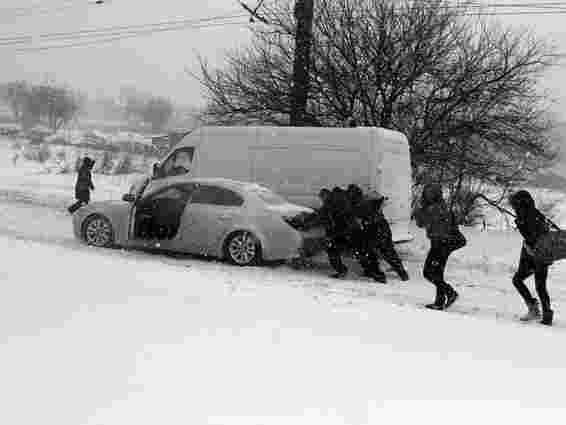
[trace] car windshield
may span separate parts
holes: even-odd
[[[265,188],[255,188],[251,191],[256,194],[261,200],[270,205],[278,205],[285,204],[289,202],[279,195]]]

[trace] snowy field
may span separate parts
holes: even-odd
[[[462,295],[449,312],[426,311],[418,306],[433,299],[433,287],[422,279],[420,271],[428,245],[421,230],[414,228],[415,242],[398,247],[412,279],[402,284],[390,270],[388,285],[379,285],[356,275],[356,267],[344,281],[328,279],[329,269],[321,258],[313,269],[295,270],[285,265],[256,268],[237,268],[206,259],[89,248],[74,241],[65,208],[72,199],[74,175],[45,175],[37,165],[22,162],[15,168],[0,146],[0,251],[4,256],[0,275],[0,424],[122,425],[129,424],[267,424],[528,423],[564,419],[566,400],[562,392],[566,378],[566,262],[552,266],[548,284],[557,322],[553,328],[516,322],[524,309],[510,282],[520,249],[520,239],[514,231],[464,229],[470,245],[453,255],[447,267],[447,278]],[[129,186],[130,178],[94,175],[96,200],[118,198]]]

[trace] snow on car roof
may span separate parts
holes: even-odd
[[[227,186],[236,187],[240,189],[251,190],[269,190],[268,188],[257,183],[253,182],[248,182],[218,177],[192,177],[184,175],[178,176],[170,177],[170,182],[191,182],[205,184],[218,184]]]

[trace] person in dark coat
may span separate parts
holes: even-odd
[[[84,205],[88,204],[90,201],[90,191],[95,189],[92,180],[92,170],[95,163],[95,160],[87,156],[83,159],[81,167],[79,169],[75,186],[75,194],[76,202],[68,208],[69,213],[73,214],[77,210]]]
[[[322,202],[322,206],[312,214],[308,214],[303,220],[305,228],[321,225],[324,227],[326,236],[325,249],[328,256],[329,262],[336,272],[331,276],[335,278],[340,278],[345,276],[348,270],[342,259],[342,255],[344,251],[350,244],[350,235],[353,217],[345,193],[342,189],[336,187],[331,191],[325,188],[321,189],[319,193],[319,198]]]
[[[374,191],[364,197],[363,192],[360,187],[354,184],[350,184],[347,190],[354,209],[354,214],[361,224],[361,229],[354,237],[354,244],[360,252],[360,263],[364,269],[364,274],[373,278],[385,284],[386,280],[385,274],[381,269],[379,263],[379,254],[387,261],[403,281],[407,281],[409,277],[398,254],[395,249],[390,226],[383,212],[382,208],[385,197]]]
[[[347,192],[341,188],[335,187],[332,191],[330,197],[329,222],[330,226],[327,229],[327,235],[329,239],[327,250],[330,264],[334,267],[337,272],[333,277],[338,278],[344,277],[347,273],[348,269],[342,261],[342,253],[352,246],[352,236],[358,233],[360,228],[355,218],[352,207],[347,195]]]
[[[453,226],[452,215],[447,206],[443,198],[441,185],[436,184],[429,184],[424,186],[419,208],[414,213],[417,226],[426,229],[426,234],[430,241],[430,248],[424,264],[423,272],[423,276],[436,286],[436,296],[434,302],[425,306],[429,308],[437,310],[442,310],[451,306],[458,297],[458,294],[452,286],[445,281],[444,274],[445,268],[449,257],[453,250],[450,241],[450,234]]]
[[[523,189],[510,196],[509,201],[516,214],[516,226],[524,240],[520,256],[518,268],[512,279],[513,284],[526,304],[528,311],[520,320],[527,321],[541,319],[541,314],[537,300],[533,297],[523,280],[534,274],[535,286],[542,309],[542,317],[541,324],[552,325],[553,317],[549,295],[546,286],[549,264],[537,262],[532,254],[532,250],[539,238],[550,231],[549,223],[541,212],[535,207],[535,203],[530,193]]]

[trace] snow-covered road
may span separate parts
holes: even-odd
[[[400,415],[387,420],[387,424],[434,407],[410,401],[473,400],[480,408],[564,407],[562,388],[566,377],[563,334],[553,329],[476,319],[456,314],[431,312],[392,304],[377,293],[362,298],[315,291],[295,276],[278,270],[240,269],[202,261],[188,268],[101,250],[78,250],[66,246],[0,237],[4,266],[0,276],[2,287],[0,303],[0,423],[15,424],[50,423],[64,424],[185,423],[375,423],[386,414]],[[478,416],[481,411],[470,411],[459,422]],[[495,407],[489,400],[504,401]],[[446,416],[433,422],[442,424]]]
[[[449,313],[424,310],[416,306],[432,298],[434,289],[419,276],[427,244],[420,230],[414,229],[416,241],[399,249],[413,279],[403,284],[389,271],[389,285],[379,285],[351,274],[345,281],[328,279],[324,266],[298,271],[286,266],[237,268],[214,261],[190,257],[177,258],[131,251],[93,249],[74,241],[64,206],[72,176],[25,177],[23,185],[14,169],[14,176],[0,179],[0,342],[0,424],[116,425],[131,424],[288,424],[512,423],[563,419],[566,405],[562,391],[566,376],[566,347],[563,316],[566,312],[566,264],[553,265],[549,285],[558,323],[552,328],[517,323],[515,316],[524,309],[509,282],[520,244],[517,234],[506,232],[482,232],[466,229],[470,244],[451,258],[446,275],[462,295]],[[99,177],[96,197],[121,191]],[[530,407],[562,409],[520,409]]]

